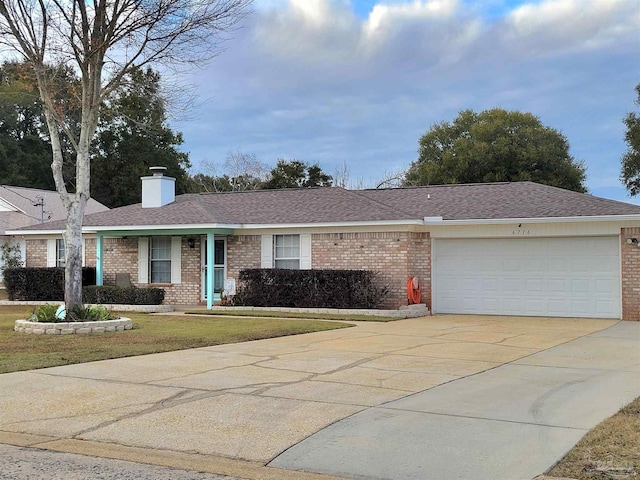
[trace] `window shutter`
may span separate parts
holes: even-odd
[[[273,268],[273,235],[262,235],[261,254],[261,268]]]
[[[139,237],[138,246],[138,284],[147,284],[149,281],[149,237]]]
[[[171,239],[171,284],[177,284],[181,283],[181,249],[182,237],[178,236],[172,236]]]
[[[303,270],[312,269],[311,260],[311,234],[300,234],[300,269]]]
[[[56,239],[47,239],[47,267],[53,267],[57,266],[57,261],[56,263],[57,255],[57,250]]]

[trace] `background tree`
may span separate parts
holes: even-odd
[[[292,160],[278,159],[276,166],[270,171],[268,180],[263,184],[262,188],[267,189],[296,188],[321,187],[330,187],[332,184],[332,177],[324,172],[318,164],[310,165],[297,160]]]
[[[637,195],[640,191],[640,112],[637,113],[633,112],[628,114],[623,120],[626,126],[625,140],[629,149],[622,155],[622,166],[621,179],[629,192],[633,196]],[[635,89],[637,93],[636,105],[640,106],[640,82]]]
[[[470,110],[461,111],[452,123],[444,122],[435,125],[419,139],[419,158],[411,166],[406,176],[405,185],[420,185],[473,183],[507,181],[531,181],[585,193],[586,168],[582,162],[577,162],[569,153],[568,140],[557,130],[544,126],[537,117],[529,113],[493,109],[477,113]]]
[[[112,1],[108,0],[71,0],[67,2],[20,0],[0,0],[0,43],[18,53],[34,71],[52,148],[52,168],[55,186],[67,211],[67,223],[64,235],[66,256],[65,279],[65,302],[68,311],[82,303],[81,277],[82,257],[82,220],[90,192],[90,154],[92,141],[97,128],[101,106],[132,68],[157,63],[173,64],[187,62],[200,63],[216,54],[215,41],[222,33],[231,29],[244,14],[251,0],[151,0],[144,2],[133,0]],[[54,60],[78,71],[80,83],[69,104],[61,94],[59,72],[49,66]],[[75,161],[75,188],[72,192],[65,184],[63,173],[63,137],[67,138],[74,151]],[[76,132],[69,124],[70,111],[76,108],[73,104],[79,105],[80,117],[79,128]]]
[[[194,193],[201,192],[220,192],[253,190],[260,189],[267,176],[268,169],[267,165],[261,162],[255,154],[249,154],[237,150],[228,152],[222,167],[223,174],[218,176],[218,166],[213,162],[206,160],[202,162],[205,173],[199,173],[189,178],[189,191]]]
[[[15,62],[5,62],[0,69],[0,184],[6,184],[51,190],[55,188],[53,177],[51,171],[51,146],[35,77],[32,70],[28,64]],[[63,171],[66,185],[73,184],[72,152],[68,142],[64,142],[64,166]],[[77,82],[71,71],[62,66],[58,66],[59,76],[64,79],[64,86],[69,94]]]
[[[228,177],[225,175],[219,177],[202,173],[199,173],[189,177],[189,185],[188,189],[189,193],[197,193],[204,192],[208,193],[232,191],[232,186]]]
[[[139,203],[141,198],[141,186],[140,177],[150,175],[148,168],[152,166],[167,166],[166,174],[176,178],[176,194],[188,192],[188,170],[191,166],[188,154],[176,150],[183,142],[181,133],[174,133],[168,125],[164,102],[160,89],[160,75],[149,68],[145,69],[135,68],[126,74],[120,87],[112,93],[103,106],[95,140],[93,144],[91,167],[91,197],[111,208],[132,204]]]
[[[238,150],[237,151],[228,153],[225,159],[224,166],[225,174],[222,178],[222,182],[228,181],[232,191],[242,191],[259,189],[267,176],[267,166],[259,160],[255,154],[244,153]]]

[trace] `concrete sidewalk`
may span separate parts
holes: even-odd
[[[371,471],[352,460],[349,467],[330,472],[348,452],[368,452],[357,442],[342,447],[342,455],[317,462],[311,453],[295,454],[313,445],[307,452],[328,452],[342,440],[329,436],[343,426],[356,425],[352,432],[377,454],[387,451],[388,466],[398,472],[405,457],[388,454],[400,451],[404,436],[424,439],[428,430],[419,430],[427,415],[443,418],[473,418],[477,413],[471,407],[485,404],[494,397],[481,398],[482,383],[473,383],[483,371],[491,380],[492,370],[508,362],[512,380],[501,390],[516,402],[520,388],[519,375],[560,368],[555,363],[569,361],[575,370],[599,369],[586,357],[579,366],[551,350],[537,360],[533,354],[613,326],[616,321],[464,316],[438,316],[384,323],[363,322],[352,328],[288,337],[0,375],[0,443],[103,456],[249,478],[330,478],[287,469],[302,469],[367,479]],[[612,337],[608,332],[639,325],[623,324],[579,341],[615,349],[619,358],[634,358],[625,339]],[[466,412],[432,412],[456,400],[458,393],[448,390],[459,384],[467,393]],[[531,421],[514,405],[501,423],[519,428]],[[370,429],[360,430],[356,423],[369,415],[381,426],[377,437]],[[581,424],[562,426],[579,437],[592,417]],[[544,421],[556,411],[552,404],[541,403]],[[549,385],[564,384],[566,376],[551,374]],[[625,370],[627,364],[615,364],[613,356],[606,371]],[[607,415],[613,405],[606,404],[593,418]],[[389,478],[383,468],[370,478]],[[430,398],[425,408],[419,399],[422,394]],[[520,391],[528,400],[536,391]],[[399,418],[396,423],[384,423],[384,418]],[[296,447],[290,448],[317,432],[321,432]],[[622,377],[612,375],[618,380],[609,382],[612,389]],[[264,466],[285,451],[269,468]],[[580,347],[570,355],[582,357]],[[538,365],[548,361],[552,369]],[[441,398],[429,397],[436,390]],[[328,430],[324,428],[346,418]]]

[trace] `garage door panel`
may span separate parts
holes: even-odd
[[[542,292],[543,288],[542,279],[538,278],[527,278],[525,281],[525,287],[528,292]]]
[[[600,316],[607,317],[611,317],[615,314],[616,310],[616,304],[610,301],[606,301],[596,301],[596,311]]]
[[[618,289],[618,282],[610,279],[599,279],[594,279],[595,285],[595,294],[607,294],[616,293]]]
[[[551,295],[556,296],[561,295],[565,295],[568,289],[568,282],[566,279],[556,278],[552,278],[547,281],[548,293]]]
[[[578,293],[579,294],[587,294],[590,292],[590,288],[593,282],[587,279],[572,279],[571,282],[571,289],[569,293],[574,294]]]
[[[556,257],[552,257],[548,263],[548,272],[565,272],[570,270],[571,263],[570,259],[566,258]]]
[[[549,311],[549,316],[568,316],[571,312],[570,302],[565,299],[549,299],[548,305]]]
[[[620,318],[619,241],[618,236],[597,238],[454,239],[436,239],[433,281],[434,311],[445,313],[475,313],[550,316]]]

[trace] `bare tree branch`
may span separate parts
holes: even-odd
[[[85,206],[89,196],[90,172],[90,149],[97,126],[102,102],[118,87],[131,69],[153,63],[166,65],[205,62],[216,55],[225,36],[236,29],[240,20],[247,14],[250,0],[0,0],[0,45],[19,53],[34,70],[52,146],[52,169],[56,187],[67,210],[65,297],[68,310],[81,303],[81,232]],[[48,68],[52,64],[62,64],[72,68],[80,75],[80,128],[78,133],[69,126],[67,109],[72,107],[58,97],[55,68]],[[74,193],[67,192],[62,175],[63,160],[61,135],[67,137],[76,154],[76,184]]]

